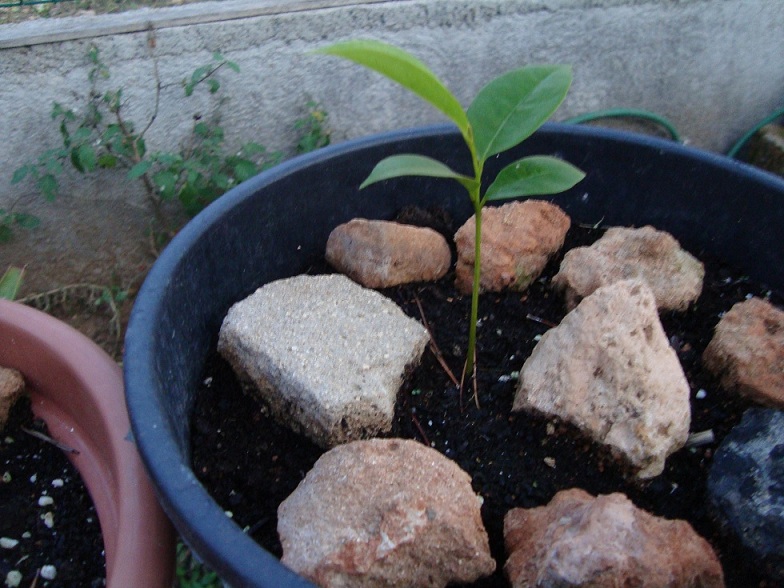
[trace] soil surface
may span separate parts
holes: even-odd
[[[749,295],[767,297],[779,307],[784,306],[783,297],[710,259],[704,259],[706,274],[703,294],[688,312],[663,314],[662,324],[682,364],[691,388],[692,432],[714,430],[715,444],[681,450],[669,458],[663,474],[645,483],[630,482],[625,466],[570,425],[555,420],[511,411],[517,373],[533,349],[538,335],[560,322],[565,313],[561,298],[550,291],[549,283],[560,263],[562,253],[549,264],[542,277],[525,293],[483,294],[480,300],[478,409],[469,390],[461,395],[430,351],[426,351],[421,364],[400,394],[392,436],[412,438],[432,446],[457,462],[472,478],[474,490],[484,498],[482,513],[499,570],[492,576],[477,582],[475,586],[508,586],[501,569],[505,560],[501,521],[509,508],[543,506],[560,490],[578,486],[595,495],[623,491],[638,506],[656,515],[687,520],[719,553],[728,587],[774,586],[760,577],[754,565],[730,538],[723,537],[706,508],[706,478],[714,450],[739,419],[750,403],[720,388],[716,380],[702,370],[700,358],[722,313]],[[215,352],[208,362],[192,420],[193,470],[220,505],[266,549],[279,557],[281,552],[276,530],[277,507],[294,489],[323,451],[303,438],[272,422],[252,395],[242,389],[229,366]],[[424,317],[446,363],[459,378],[465,351],[470,300],[454,291],[452,274],[437,283],[411,285],[382,291],[418,321]],[[572,227],[563,250],[595,241],[602,231]]]
[[[105,564],[102,538],[98,518],[91,500],[78,473],[61,449],[28,432],[46,433],[45,424],[33,416],[27,396],[13,406],[9,420],[0,437],[0,537],[19,541],[14,547],[0,547],[0,581],[5,587],[9,572],[17,571],[23,575],[19,587],[97,588],[105,585]],[[48,566],[53,566],[55,579],[47,580]]]

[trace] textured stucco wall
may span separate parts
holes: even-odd
[[[62,227],[64,218],[79,220],[83,200],[100,219],[117,215],[122,228],[144,225],[139,216],[147,213],[141,191],[118,173],[86,178],[65,177],[63,202],[42,205],[29,184],[10,186],[11,171],[60,140],[49,115],[54,100],[72,108],[88,90],[86,51],[94,42],[113,75],[100,88],[125,88],[126,117],[142,125],[153,109],[154,59],[163,83],[178,82],[217,50],[241,66],[241,74],[221,74],[228,101],[224,106],[222,122],[233,144],[255,139],[273,149],[289,149],[293,140],[292,122],[304,113],[307,100],[316,100],[328,111],[335,141],[393,128],[443,120],[438,113],[376,75],[337,59],[307,54],[309,50],[337,39],[370,36],[402,45],[430,65],[465,104],[485,82],[507,69],[533,62],[562,62],[574,65],[574,87],[555,119],[613,106],[649,109],[669,118],[693,145],[723,151],[755,122],[779,106],[784,98],[784,2],[777,0],[413,0],[364,2],[313,0],[232,0],[126,13],[0,26],[0,115],[2,119],[0,209],[21,198],[19,207],[38,213],[45,220],[36,237],[21,236],[20,252],[45,251],[47,247],[101,248],[120,234],[113,230],[97,245],[78,236],[89,227]],[[163,90],[158,118],[147,137],[150,149],[172,149],[188,135],[194,114],[208,114],[212,106],[201,95],[185,99],[177,83]],[[5,264],[13,248],[1,247],[0,265]],[[24,263],[17,250],[10,262]]]

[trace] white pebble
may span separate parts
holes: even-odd
[[[55,565],[43,565],[40,570],[40,575],[43,579],[48,580],[52,580],[56,578],[57,572]]]
[[[0,537],[0,548],[7,549],[12,549],[18,545],[19,541],[11,538],[5,537]]]
[[[51,485],[56,488],[63,487],[64,483],[63,479],[57,478],[53,480],[52,479]]]
[[[54,500],[52,497],[48,496],[41,496],[38,500],[38,505],[42,507],[47,506],[54,504]]]
[[[30,480],[31,483],[35,483],[37,480],[37,474],[35,474],[31,476],[29,480]]]
[[[12,480],[12,476],[10,472],[7,471],[3,473],[2,479],[3,483],[10,483]]]
[[[696,398],[701,400],[706,398],[707,394],[706,390],[702,389],[701,389],[699,390],[698,390],[695,396]]]
[[[52,512],[47,512],[39,517],[43,520],[44,524],[47,528],[53,528],[54,524],[54,516]]]
[[[12,570],[6,576],[5,585],[10,588],[17,588],[21,583],[23,576],[18,570]]]

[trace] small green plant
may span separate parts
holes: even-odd
[[[583,172],[562,160],[547,156],[529,156],[513,162],[500,171],[493,182],[483,191],[482,178],[484,166],[488,159],[521,143],[549,119],[564,99],[571,84],[571,68],[563,65],[538,65],[512,70],[491,81],[481,89],[467,110],[428,67],[412,55],[391,45],[369,40],[355,40],[335,44],[321,49],[316,52],[345,58],[378,72],[408,89],[444,113],[459,129],[471,156],[473,176],[458,173],[439,161],[422,155],[408,154],[391,156],[380,161],[361,185],[360,189],[379,181],[402,176],[428,176],[455,180],[467,190],[476,218],[475,255],[468,348],[463,377],[474,375],[478,308],[482,209],[487,202],[519,197],[559,193],[570,188],[583,179]]]
[[[331,140],[330,136],[330,132],[327,126],[327,113],[322,107],[315,102],[310,101],[306,104],[308,111],[306,116],[296,121],[294,125],[300,136],[296,146],[296,154],[302,154],[307,153],[329,145]]]
[[[202,564],[197,561],[188,547],[181,542],[177,544],[176,568],[177,584],[178,588],[221,588],[223,585],[217,574],[209,570]]]
[[[0,279],[0,299],[14,300],[15,299],[22,282],[24,273],[24,269],[13,266],[9,266]]]
[[[55,102],[51,115],[58,125],[62,141],[62,146],[45,151],[33,162],[15,169],[11,182],[15,184],[30,176],[46,199],[53,200],[59,191],[58,177],[67,165],[84,174],[100,169],[125,168],[129,178],[141,181],[159,220],[161,219],[160,207],[164,202],[177,199],[188,214],[193,215],[236,184],[279,162],[281,154],[269,153],[261,144],[249,142],[230,152],[226,150],[224,129],[220,126],[219,108],[225,98],[219,97],[215,114],[209,121],[195,114],[191,136],[177,152],[148,152],[145,136],[157,118],[162,91],[169,86],[160,82],[154,61],[156,83],[153,113],[142,128],[125,118],[125,100],[122,88],[106,91],[99,90],[100,81],[110,78],[109,68],[103,63],[97,46],[91,46],[87,55],[91,68],[88,74],[90,89],[82,115]],[[185,97],[191,96],[202,85],[214,96],[222,89],[217,73],[224,68],[239,73],[239,65],[214,52],[210,62],[197,68],[182,83]]]

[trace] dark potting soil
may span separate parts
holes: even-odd
[[[623,492],[638,506],[656,515],[687,520],[718,552],[729,587],[774,586],[760,577],[754,562],[747,558],[732,538],[724,536],[714,522],[706,504],[706,479],[714,450],[751,404],[720,388],[716,380],[702,370],[700,358],[722,313],[750,295],[766,297],[781,308],[782,296],[707,258],[703,296],[687,312],[662,314],[663,327],[684,368],[691,390],[692,432],[712,430],[717,441],[709,445],[681,450],[669,457],[662,475],[643,483],[633,482],[623,464],[568,424],[550,418],[511,412],[516,376],[540,336],[565,316],[562,298],[548,287],[564,253],[552,260],[539,280],[526,293],[486,293],[481,296],[478,335],[478,409],[469,389],[461,395],[429,349],[399,396],[392,436],[416,439],[433,447],[458,463],[471,476],[474,490],[484,498],[482,514],[498,566],[495,574],[476,583],[475,587],[508,586],[502,572],[505,559],[502,532],[504,514],[513,507],[528,508],[547,504],[558,490],[579,487],[594,495]],[[241,388],[230,367],[214,352],[207,363],[203,385],[196,398],[192,424],[193,470],[214,498],[263,547],[280,558],[281,549],[276,530],[278,505],[293,491],[323,450],[270,420],[258,402]],[[453,286],[453,274],[436,283],[409,285],[382,291],[411,316],[426,321],[435,342],[450,369],[459,379],[465,354],[470,297],[458,295]],[[562,251],[593,242],[602,234],[600,230],[572,227]]]
[[[14,546],[0,547],[0,585],[5,587],[9,572],[16,571],[23,575],[19,587],[97,588],[105,585],[105,562],[102,537],[95,508],[79,475],[62,450],[24,430],[47,434],[46,425],[32,415],[29,397],[25,396],[13,406],[8,422],[0,435],[0,537],[19,542]],[[53,580],[47,580],[45,566],[52,566],[56,574]]]

